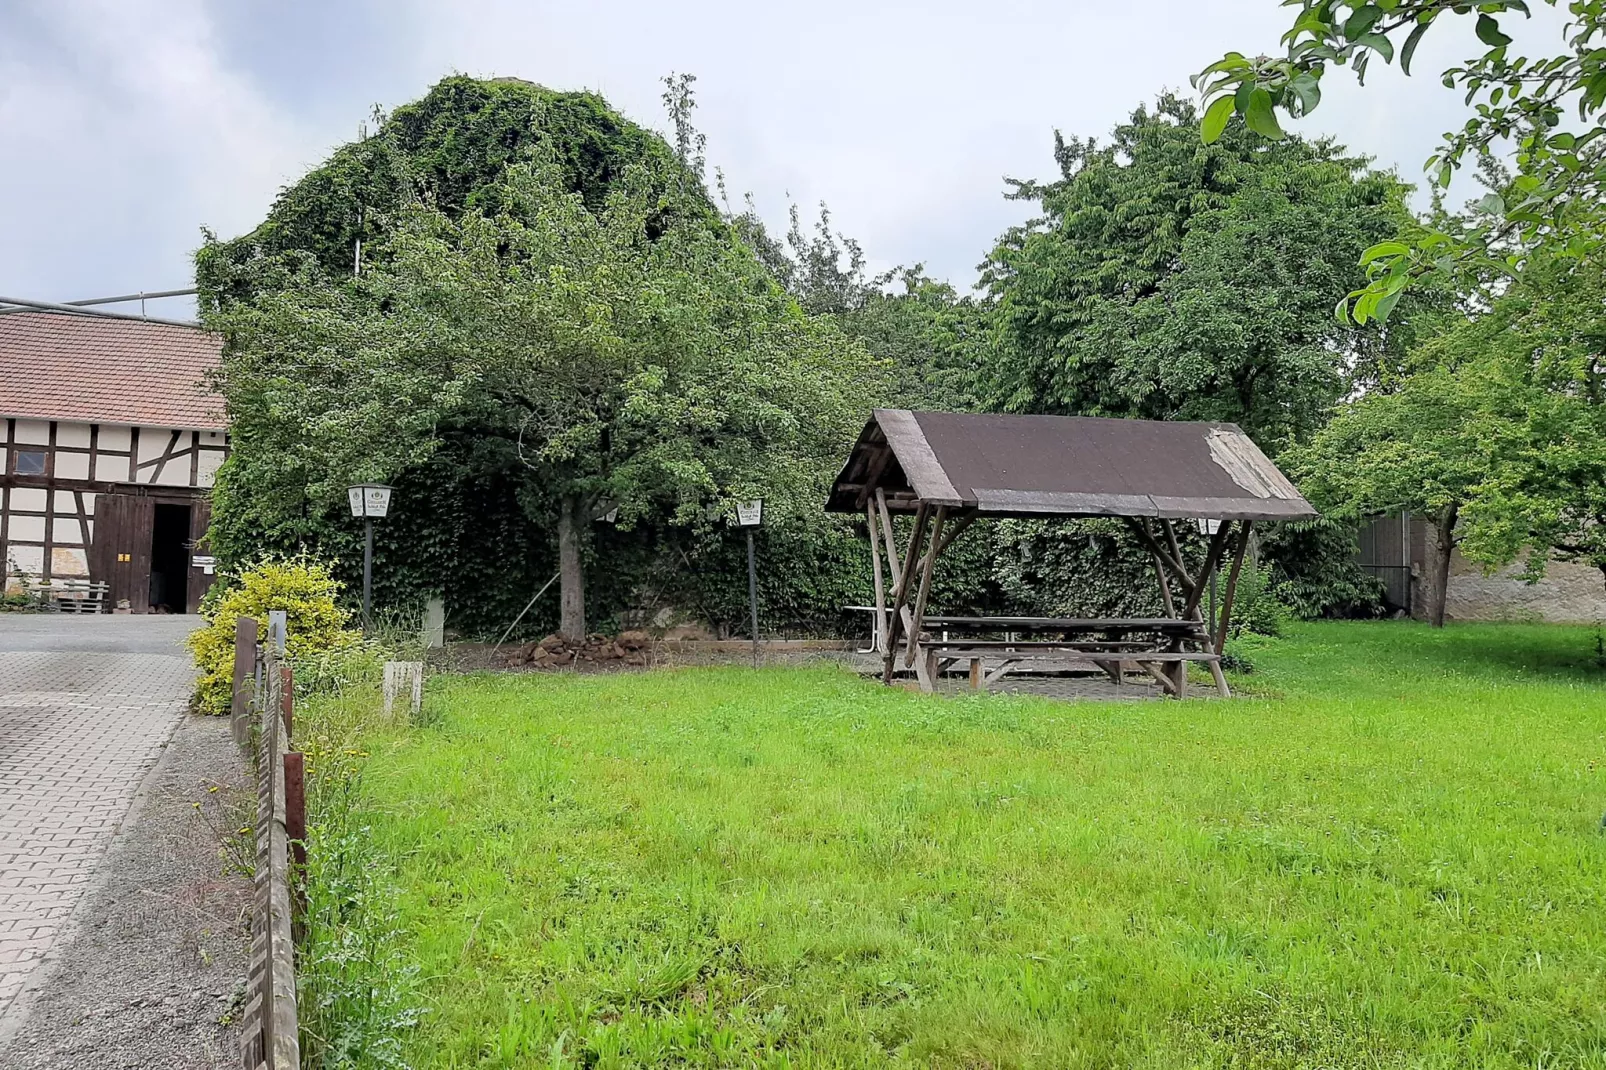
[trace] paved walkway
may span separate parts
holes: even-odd
[[[0,614],[0,1018],[55,940],[80,899],[143,778],[174,731],[187,700],[193,670],[180,641],[199,621],[194,617],[161,617]]]

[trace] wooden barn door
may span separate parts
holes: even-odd
[[[186,613],[195,613],[199,611],[201,601],[215,580],[215,571],[195,562],[198,555],[209,560],[209,555],[203,554],[197,549],[206,533],[210,520],[210,502],[205,499],[197,499],[191,504],[189,545],[190,565],[188,572],[187,599]]]
[[[131,612],[144,614],[149,610],[151,557],[155,505],[150,498],[124,494],[105,493],[96,495],[91,560],[91,579],[109,584],[106,602],[109,609],[116,609],[125,599]]]

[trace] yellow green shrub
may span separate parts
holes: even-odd
[[[198,712],[217,716],[229,712],[236,622],[239,617],[254,617],[265,637],[269,610],[285,610],[287,617],[287,653],[292,661],[355,647],[361,643],[361,634],[347,627],[351,615],[335,601],[342,587],[325,565],[304,556],[266,559],[255,564],[210,594],[201,612],[207,626],[189,636],[188,644],[200,671],[194,702]]]

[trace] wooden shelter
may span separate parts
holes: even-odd
[[[871,540],[879,634],[884,637],[884,680],[890,683],[901,661],[930,692],[943,670],[968,661],[972,686],[978,688],[1027,662],[1094,665],[1120,684],[1128,666],[1153,675],[1172,696],[1185,696],[1187,662],[1207,665],[1222,696],[1229,693],[1219,664],[1237,583],[1254,522],[1313,517],[1316,512],[1244,432],[1235,425],[1078,417],[924,412],[878,408],[868,422],[831,490],[827,511],[865,515]],[[927,613],[934,572],[942,554],[978,516],[1038,518],[1120,517],[1152,553],[1165,618],[1101,619],[934,616]],[[1208,581],[1229,554],[1231,559],[1219,621],[1212,635],[1200,609]],[[1176,524],[1206,521],[1211,531],[1203,561],[1188,562]],[[901,554],[894,537],[893,516],[911,514],[914,522]]]

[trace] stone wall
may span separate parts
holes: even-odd
[[[1446,606],[1447,619],[1469,621],[1521,620],[1558,623],[1592,623],[1606,620],[1606,585],[1599,570],[1588,566],[1553,561],[1548,565],[1545,578],[1532,586],[1522,581],[1520,563],[1486,576],[1480,566],[1465,560],[1458,553],[1453,557]]]

